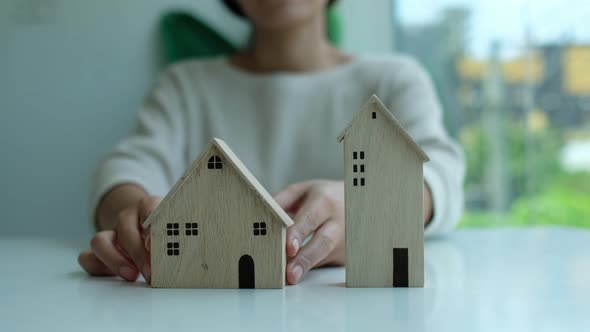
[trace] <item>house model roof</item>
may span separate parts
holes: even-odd
[[[357,115],[353,119],[346,128],[345,127],[338,137],[338,142],[341,142],[359,118],[360,115],[366,111],[372,106],[383,115],[386,120],[399,132],[404,139],[409,145],[422,159],[425,162],[429,161],[429,157],[422,149],[412,138],[399,122],[389,111],[379,98],[373,94],[363,106]]]
[[[232,165],[241,178],[245,181],[262,201],[265,206],[280,220],[283,227],[287,227],[293,224],[292,219],[287,214],[276,202],[230,148],[223,140],[214,137],[207,145],[201,154],[170,191],[166,197],[162,201],[143,224],[143,228],[147,228],[155,221],[162,210],[165,209],[171,199],[173,199],[179,188],[192,176],[196,176],[195,174],[198,167],[202,162],[206,162],[205,157],[212,148],[216,147],[225,158],[224,159],[227,163]]]

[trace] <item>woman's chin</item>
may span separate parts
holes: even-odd
[[[257,8],[245,8],[249,13],[250,20],[254,22],[257,27],[265,29],[283,29],[298,25],[311,20],[318,14],[323,12],[325,5],[322,0],[316,4],[317,0],[311,1],[273,1],[272,4],[268,4]]]

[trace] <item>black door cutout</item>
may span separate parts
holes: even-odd
[[[239,288],[254,289],[255,287],[255,278],[254,261],[252,257],[248,255],[243,255],[239,261]]]
[[[408,258],[408,248],[393,248],[393,287],[409,287],[409,281]]]

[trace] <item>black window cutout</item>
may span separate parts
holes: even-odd
[[[253,225],[254,228],[253,231],[254,236],[266,236],[267,232],[267,226],[265,222],[255,222]]]
[[[168,242],[167,245],[167,255],[170,256],[179,256],[179,242]]]
[[[185,235],[190,236],[197,236],[198,234],[198,223],[185,223]]]
[[[357,178],[353,178],[353,186],[358,186],[358,179]]]
[[[372,112],[372,119],[376,119],[376,112]]]
[[[209,158],[208,163],[208,169],[221,169],[223,168],[223,164],[221,158],[218,156],[213,156]]]
[[[357,166],[355,163],[353,166],[353,171],[355,174],[358,170],[357,171]]]
[[[361,186],[365,186],[365,178],[360,178],[360,184]]]
[[[354,160],[358,159],[356,150],[354,153],[353,151],[353,159],[356,159]]]
[[[265,236],[267,232],[266,225],[266,224],[267,223],[263,222],[261,224],[260,234],[263,236]]]
[[[363,173],[365,172],[365,167],[364,166],[366,165],[362,164],[360,166],[360,172]]]
[[[179,234],[179,223],[167,223],[167,235],[170,236],[178,236]]]
[[[364,151],[361,151],[360,154],[360,158],[361,160],[365,159],[365,156]]]

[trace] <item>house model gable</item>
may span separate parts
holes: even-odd
[[[218,138],[213,138],[207,145],[203,151],[191,166],[177,182],[148,218],[142,225],[144,229],[152,225],[153,222],[157,220],[161,211],[167,208],[168,201],[172,200],[181,187],[183,186],[187,179],[196,174],[199,167],[202,163],[207,163],[206,157],[211,154],[211,149],[216,149],[234,168],[241,177],[254,191],[260,198],[262,203],[276,215],[284,227],[288,227],[293,224],[292,220],[247,168],[224,141]]]
[[[424,162],[430,161],[427,155],[422,149],[413,139],[377,96],[373,94],[362,107],[360,111],[352,120],[347,127],[343,129],[337,138],[338,142],[342,142],[346,136],[357,123],[360,117],[366,113],[371,112],[374,119],[379,114],[391,125],[394,130],[398,131],[404,140],[416,153]]]

